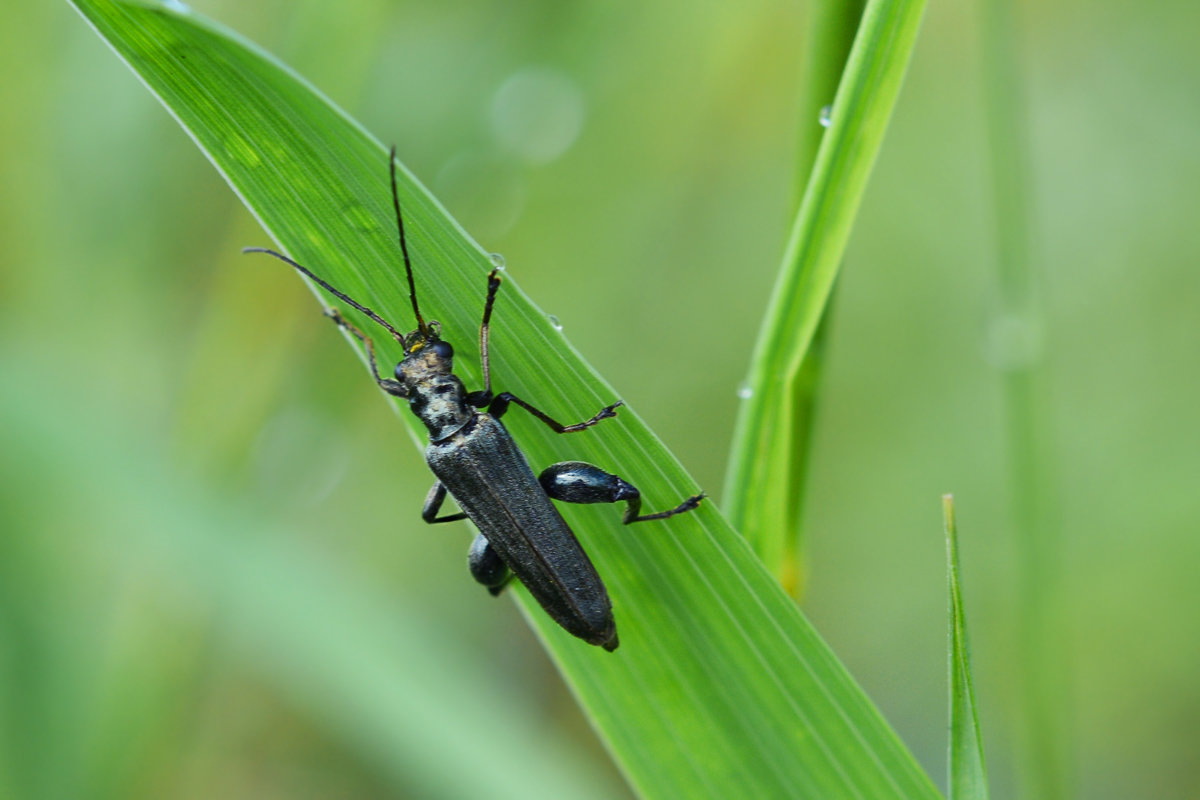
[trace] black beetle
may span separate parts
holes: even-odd
[[[384,392],[407,399],[413,412],[430,431],[426,460],[437,479],[424,504],[422,517],[428,524],[468,519],[480,530],[468,553],[471,575],[497,596],[514,576],[522,582],[551,617],[571,634],[612,652],[619,642],[608,593],[592,562],[550,499],[576,503],[627,502],[623,524],[667,518],[696,508],[705,494],[693,495],[671,510],[641,516],[639,490],[618,476],[577,460],[553,464],[535,477],[525,457],[499,419],[515,403],[559,433],[579,432],[615,414],[619,400],[583,422],[566,426],[509,392],[492,395],[488,344],[490,317],[501,281],[495,268],[489,275],[480,336],[484,389],[469,393],[452,370],[453,346],[441,339],[439,323],[424,320],[419,309],[396,184],[395,147],[389,160],[392,195],[399,237],[417,329],[405,335],[368,308],[338,290],[292,259],[267,248],[245,248],[243,252],[263,252],[287,263],[385,328],[402,347],[406,357],[395,368],[394,380],[379,375],[372,340],[332,309],[325,313],[365,345],[373,375]],[[461,513],[437,516],[448,491],[461,508]]]

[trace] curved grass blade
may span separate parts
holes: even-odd
[[[804,558],[804,509],[814,427],[832,308],[823,312],[811,344],[804,354],[792,382],[790,391],[793,398],[788,487],[784,496],[790,498],[784,509],[786,517],[779,527],[780,538],[771,551],[778,549],[778,574],[784,590],[797,599],[803,598],[806,581]],[[801,201],[821,142],[827,104],[836,93],[865,5],[865,0],[834,0],[815,5],[806,38],[805,78],[800,100],[801,120],[796,152],[797,209]],[[776,556],[765,559],[774,564]]]
[[[836,278],[853,222],[903,80],[925,4],[924,0],[872,0],[867,6],[832,107],[830,127],[824,135],[791,235],[746,382],[750,390],[738,416],[723,499],[730,518],[775,575],[786,574],[785,555],[794,549],[799,499],[797,488],[805,454],[796,452],[796,439],[804,437],[804,386],[797,386],[797,376],[813,342]]]
[[[949,597],[949,637],[948,648],[950,707],[950,738],[948,750],[949,796],[952,800],[987,800],[989,795],[981,729],[979,724],[971,674],[969,645],[967,635],[965,612],[962,596],[954,501],[952,495],[944,495],[943,508],[947,546],[947,569]]]
[[[835,657],[711,502],[697,511],[648,530],[621,529],[614,508],[571,508],[566,514],[605,578],[612,595],[623,646],[610,656],[559,630],[520,590],[518,598],[627,778],[648,797],[935,797],[933,785]],[[412,321],[394,233],[384,147],[287,68],[241,38],[187,12],[110,0],[75,0],[76,7],[177,118],[283,250],[401,328]],[[402,174],[400,192],[424,313],[437,318],[458,350],[460,371],[468,385],[479,385],[476,337],[489,259],[412,176]],[[509,280],[500,294],[493,319],[491,350],[495,386],[532,399],[559,418],[586,418],[618,396],[581,359],[541,312]],[[623,409],[619,418],[585,434],[563,438],[514,414],[510,427],[534,464],[583,458],[636,480],[649,506],[668,507],[699,488],[631,410]],[[400,358],[397,346],[380,337],[381,360]],[[414,509],[411,535],[431,535]],[[264,260],[246,269],[279,269]]]

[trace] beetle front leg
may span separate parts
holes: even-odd
[[[377,365],[373,341],[356,327],[345,319],[337,309],[332,308],[325,311],[325,315],[341,328],[349,332],[363,343],[366,348],[371,371],[379,386],[386,392],[394,396],[407,397],[402,384],[397,381],[381,377]]]
[[[567,502],[578,503],[611,503],[624,501],[628,504],[622,521],[627,524],[667,518],[695,509],[706,496],[702,493],[688,498],[675,508],[667,511],[643,515],[639,514],[641,506],[641,496],[638,489],[618,476],[604,471],[593,465],[583,462],[559,462],[545,469],[539,476],[539,482],[550,497]]]

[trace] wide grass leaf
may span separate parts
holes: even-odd
[[[639,529],[621,529],[614,507],[572,507],[565,512],[610,587],[622,644],[614,655],[581,643],[555,626],[521,590],[515,594],[626,776],[643,795],[653,797],[934,797],[937,791],[865,695],[711,502],[696,512]],[[385,147],[287,68],[237,36],[173,5],[75,0],[76,7],[173,113],[282,249],[400,327],[411,326],[411,311],[394,235]],[[414,178],[402,173],[400,190],[423,309],[457,347],[459,372],[472,388],[479,383],[476,337],[489,258]],[[584,419],[619,395],[590,369],[543,314],[508,279],[497,302],[491,345],[496,387],[530,399],[561,420]],[[505,420],[535,465],[578,457],[636,480],[651,511],[669,507],[699,489],[630,408],[586,434],[559,437],[516,410]],[[379,341],[382,361],[399,359],[399,349],[385,338]],[[258,255],[248,269],[287,269]],[[430,535],[414,511],[411,535]],[[314,325],[329,325],[314,311]]]

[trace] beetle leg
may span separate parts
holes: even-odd
[[[482,534],[477,534],[471,545],[468,556],[468,563],[471,574],[476,581],[484,585],[492,596],[498,596],[504,589],[513,577],[507,566],[496,551]]]
[[[340,327],[353,335],[365,345],[368,355],[370,368],[375,379],[380,387],[386,392],[394,396],[407,397],[402,385],[397,381],[381,377],[377,365],[374,347],[372,340],[344,318],[337,309],[327,309],[324,313]]]
[[[666,518],[695,509],[706,495],[702,493],[688,498],[674,509],[651,514],[640,515],[641,497],[638,489],[618,476],[604,471],[593,465],[583,462],[559,462],[545,469],[539,476],[539,481],[548,496],[562,501],[576,503],[610,503],[624,501],[628,504],[622,520],[624,524]]]
[[[441,482],[436,481],[428,494],[422,509],[422,519],[429,524],[457,521],[468,518],[465,513],[457,513],[439,517],[438,514],[447,494],[447,490]]]
[[[493,596],[498,596],[512,578],[507,566],[482,534],[477,534],[471,546],[468,556],[468,565],[474,579],[485,586]],[[445,486],[438,480],[432,487],[426,499],[422,512],[422,518],[429,524],[455,521],[467,518],[465,512],[438,517],[438,512],[443,504],[447,494]]]
[[[567,433],[581,431],[596,424],[601,420],[616,416],[616,408],[624,404],[622,400],[603,408],[591,418],[583,422],[570,425],[563,425],[533,406],[508,392],[504,392],[496,396],[491,402],[488,408],[488,413],[498,419],[506,412],[510,403],[518,405],[546,424],[557,433]]]

